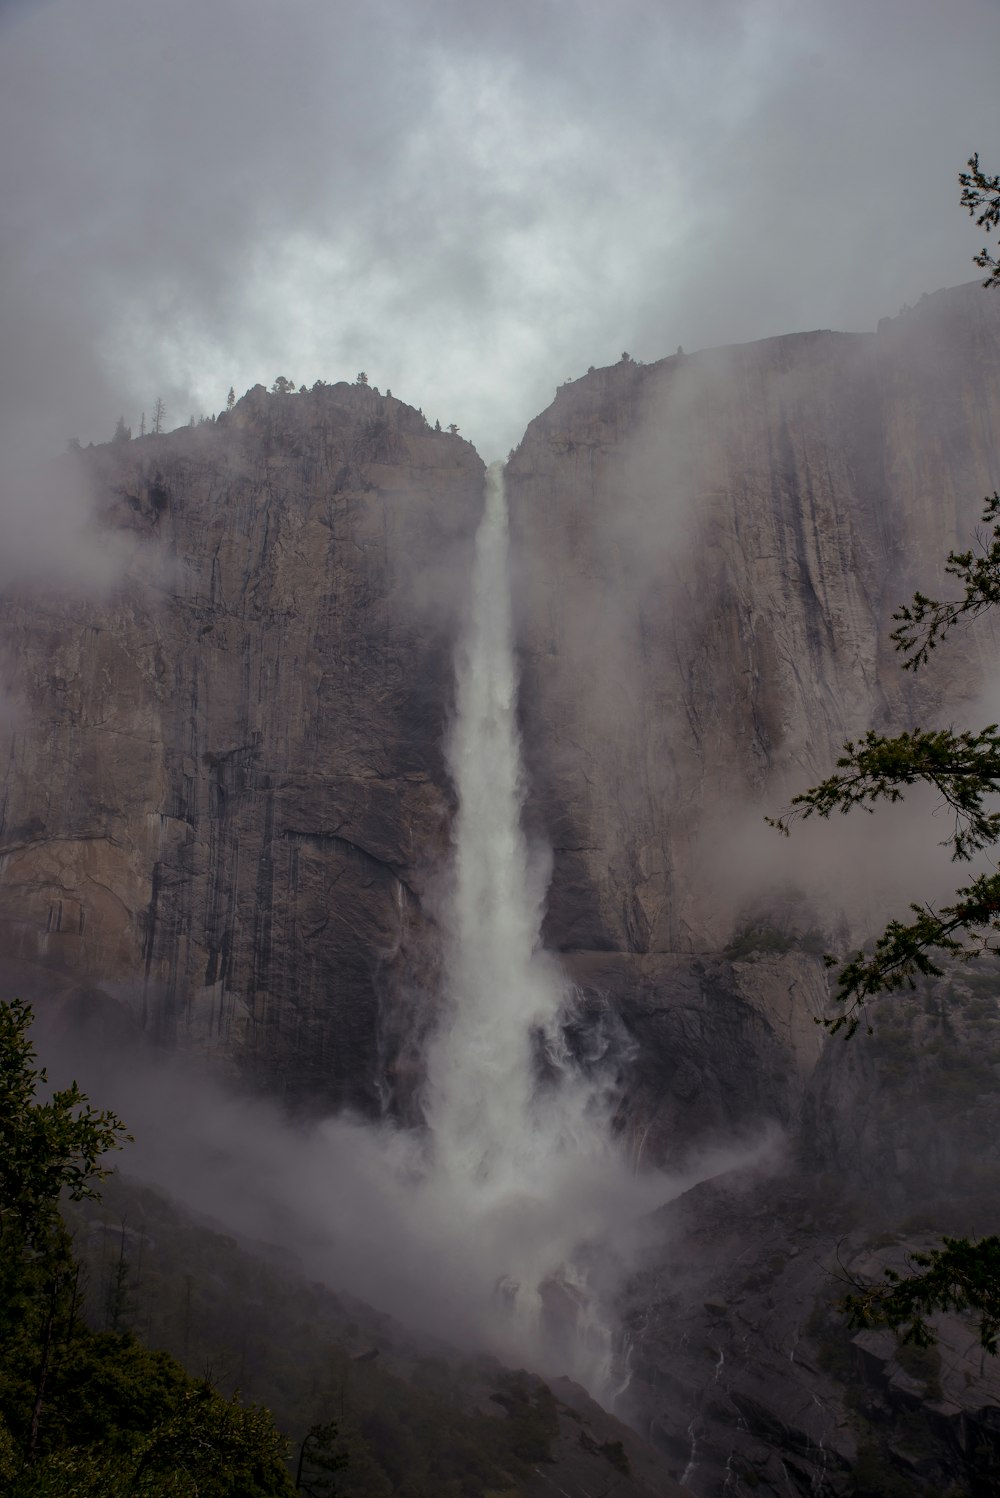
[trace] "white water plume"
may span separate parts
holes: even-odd
[[[539,937],[549,866],[529,848],[521,823],[524,784],[517,719],[517,684],[510,609],[507,512],[502,464],[488,472],[485,512],[476,540],[471,619],[456,660],[456,715],[448,757],[458,797],[444,1015],[428,1055],[427,1121],[432,1132],[432,1183],[459,1203],[484,1271],[493,1278],[496,1331],[503,1341],[527,1340],[537,1357],[556,1356],[593,1386],[603,1386],[611,1375],[611,1336],[591,1278],[595,1245],[629,1201],[632,1216],[649,1205],[648,1191],[627,1167],[612,1137],[607,1080],[583,1073],[568,1049],[564,1026],[571,1015],[572,989]]]
[[[485,514],[477,538],[473,584],[474,614],[457,662],[457,702],[449,758],[459,803],[454,836],[454,880],[447,960],[448,993],[445,1021],[428,1057],[428,1121],[434,1133],[436,1167],[488,1204],[518,1194],[542,1192],[550,1185],[554,1159],[585,1145],[604,1149],[605,1122],[589,1089],[572,1084],[559,1023],[568,997],[564,978],[539,943],[546,870],[531,856],[520,824],[523,784],[517,721],[517,692],[509,601],[507,517],[501,464],[489,469]]]

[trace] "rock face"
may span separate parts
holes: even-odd
[[[701,826],[747,806],[768,806],[786,787],[826,772],[845,735],[864,727],[918,718],[940,706],[943,678],[902,672],[889,640],[892,612],[918,582],[941,584],[941,558],[974,524],[983,497],[1000,479],[1000,302],[972,287],[939,294],[872,334],[807,333],[640,366],[627,361],[560,388],[553,405],[532,423],[507,470],[521,558],[524,717],[530,746],[534,816],[553,833],[557,858],[547,934],[559,950],[663,951],[718,949],[729,938],[731,912],[708,897],[731,840],[719,837],[709,880],[698,861]],[[950,657],[947,690],[952,703],[977,690],[973,644]]]
[[[450,693],[455,579],[467,576],[465,550],[482,504],[483,464],[462,439],[432,432],[418,412],[364,386],[336,385],[297,395],[252,391],[216,423],[82,454],[108,523],[133,534],[138,547],[122,587],[104,602],[7,597],[1,610],[9,704],[0,819],[0,950],[7,963],[37,964],[119,992],[154,1033],[219,1052],[276,1093],[379,1108],[406,1058],[392,1018],[421,1008],[420,979],[433,959],[421,882],[446,841],[449,810],[442,746]]]
[[[591,1060],[601,1044],[620,1068],[621,1120],[637,1161],[675,1159],[776,1122],[790,1135],[790,1163],[766,1182],[699,1188],[669,1214],[632,1295],[632,1416],[696,1493],[872,1492],[941,1490],[964,1481],[963,1452],[987,1441],[996,1391],[970,1382],[982,1419],[947,1376],[915,1391],[881,1342],[836,1340],[821,1302],[849,1212],[838,1191],[905,1215],[930,1178],[950,1211],[969,1189],[968,1157],[996,1126],[996,1055],[973,1023],[956,1060],[934,996],[861,1058],[835,1056],[812,1021],[827,1005],[822,950],[857,938],[926,889],[926,867],[890,822],[846,849],[830,829],[783,846],[761,819],[829,770],[841,741],[862,728],[990,720],[989,685],[998,642],[988,620],[950,645],[935,670],[904,674],[888,640],[893,610],[917,587],[938,588],[943,554],[968,541],[984,495],[1000,484],[1000,298],[971,287],[939,293],[870,334],[809,333],[638,366],[628,360],[563,387],[508,463],[530,830],[554,849],[546,933],[581,992],[576,1036]],[[127,1001],[137,1024],[168,1042],[197,1047],[292,1103],[416,1116],[422,1033],[432,1018],[438,953],[434,890],[453,810],[443,751],[452,687],[451,654],[482,496],[483,464],[466,442],[429,429],[419,412],[363,386],[334,385],[299,394],[253,391],[215,423],[80,455],[107,524],[134,546],[122,586],[103,601],[9,594],[0,604],[4,704],[0,745],[0,980],[73,1002],[103,989]],[[938,1423],[933,1451],[866,1442],[863,1425],[899,1412]],[[1000,1172],[990,1148],[978,1175],[988,1216],[1000,1207]],[[995,1013],[995,994],[965,985],[963,1003],[971,1019]],[[862,1267],[876,1249],[860,1227],[844,1251]],[[868,1393],[853,1404],[844,1389],[860,1377]],[[953,1231],[945,1211],[919,1229]]]
[[[890,1495],[926,1498],[994,1491],[1000,1458],[997,1418],[1000,1378],[994,1359],[985,1358],[968,1321],[937,1317],[938,1346],[928,1350],[899,1344],[894,1332],[851,1331],[838,1304],[853,1277],[882,1279],[886,1265],[905,1273],[908,1252],[935,1246],[934,1233],[874,1231],[870,1208],[839,1181],[780,1172],[763,1178],[748,1172],[705,1183],[660,1212],[657,1251],[633,1287],[631,1381],[626,1397],[627,1415],[672,1460],[674,1473],[697,1495]]]
[[[819,1051],[813,1015],[825,1005],[824,970],[814,954],[863,936],[927,889],[899,880],[926,852],[900,852],[891,823],[877,818],[876,839],[842,848],[833,828],[783,844],[762,820],[830,770],[843,739],[868,725],[888,729],[972,715],[998,648],[988,622],[948,645],[946,669],[904,673],[889,639],[892,611],[919,586],[940,590],[942,557],[968,540],[985,496],[1000,480],[1000,302],[973,286],[936,294],[872,334],[807,333],[640,366],[627,360],[562,387],[550,408],[533,422],[508,466],[523,651],[522,703],[530,786],[529,819],[555,847],[546,936],[583,988],[624,1014],[640,1049],[640,1069],[660,1098],[650,1142],[664,1150],[676,1136],[676,1072],[684,1067],[687,1109],[729,1127],[754,1091],[765,1115],[786,1116]],[[693,996],[712,1016],[687,1046]],[[737,957],[724,974],[713,968],[712,953]]]
[[[902,673],[888,640],[892,609],[917,585],[937,582],[942,553],[967,537],[982,497],[1000,478],[1000,301],[974,286],[937,294],[872,334],[807,333],[640,366],[627,360],[561,388],[508,464],[519,616],[529,824],[555,851],[546,931],[593,1011],[613,1014],[638,1126],[659,1155],[691,1136],[793,1115],[821,1048],[813,1018],[826,1002],[820,953],[879,905],[887,870],[870,847],[846,881],[828,842],[782,846],[761,818],[827,769],[845,733],[968,710],[997,642],[982,628],[948,651],[947,672]],[[8,595],[1,607],[6,744],[0,812],[0,958],[120,992],[154,1033],[213,1050],[276,1092],[329,1104],[412,1111],[436,959],[431,871],[447,842],[450,792],[443,762],[453,639],[481,497],[482,465],[469,445],[366,386],[335,385],[296,395],[253,391],[216,422],[81,455],[106,520],[136,546],[124,584],[104,602]]]

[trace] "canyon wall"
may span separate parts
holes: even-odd
[[[985,494],[1000,483],[1000,301],[972,286],[938,294],[871,334],[806,333],[639,366],[628,360],[561,387],[552,406],[534,421],[509,464],[508,483],[522,562],[523,713],[531,756],[534,817],[554,838],[557,855],[548,933],[557,949],[642,952],[717,949],[730,934],[731,906],[711,898],[731,848],[734,812],[780,809],[783,795],[828,773],[839,745],[859,728],[928,720],[977,695],[993,641],[969,634],[950,651],[945,670],[904,674],[889,638],[892,611],[920,584],[941,588],[946,550],[969,539]],[[707,825],[715,835],[708,861],[699,858]]]
[[[860,857],[832,836],[783,843],[762,820],[829,767],[847,732],[972,714],[990,676],[997,640],[984,628],[949,646],[944,670],[904,674],[888,640],[892,610],[918,585],[937,586],[944,552],[969,536],[984,494],[999,481],[1000,301],[973,286],[936,294],[869,334],[805,333],[638,366],[628,359],[563,386],[509,461],[530,831],[555,850],[545,939],[559,951],[627,1074],[630,1121],[652,1148],[764,1118],[790,1119],[820,1049],[824,946],[862,930],[890,884],[881,831]],[[483,466],[472,448],[394,398],[343,383],[296,395],[253,391],[215,422],[66,456],[87,474],[103,519],[133,546],[120,586],[103,599],[12,590],[0,605],[3,687],[0,829],[0,948],[7,987],[99,988],[125,999],[136,1022],[162,1039],[204,1049],[289,1099],[415,1116],[421,1034],[434,1016],[435,888],[448,842],[452,797],[442,757],[453,683],[451,657],[482,500]]]
[[[567,1033],[586,1066],[618,1070],[619,1127],[636,1162],[680,1162],[784,1126],[759,1171],[721,1172],[659,1211],[619,1307],[630,1342],[626,1412],[695,1493],[849,1492],[862,1461],[928,1495],[965,1480],[980,1449],[991,1462],[997,1384],[969,1359],[967,1328],[946,1326],[943,1377],[916,1379],[884,1337],[848,1333],[832,1299],[843,1270],[877,1275],[886,1243],[901,1267],[908,1249],[995,1222],[1000,1185],[995,1139],[1000,1046],[995,964],[881,1008],[876,1038],[823,1046],[828,993],[822,951],[861,939],[909,900],[948,891],[962,873],[933,855],[943,828],[920,803],[841,827],[797,825],[785,843],[762,820],[830,769],[843,738],[868,726],[977,725],[998,717],[997,631],[988,617],[945,644],[927,671],[904,672],[889,640],[893,611],[918,587],[938,593],[947,549],[969,544],[984,496],[1000,483],[1000,299],[972,286],[935,294],[868,334],[810,332],[638,366],[630,358],[562,386],[508,462],[529,835],[553,850],[545,936],[576,983],[580,1003]],[[471,542],[482,511],[484,467],[472,447],[376,389],[340,384],[297,394],[252,391],[217,421],[66,456],[123,563],[119,585],[102,595],[21,586],[0,601],[0,984],[69,1017],[84,1014],[183,1047],[297,1107],[419,1119],[423,1045],[438,999],[441,893],[455,803],[443,756],[453,696],[453,649],[469,599]],[[932,1431],[931,1449],[912,1445],[914,1419]]]
[[[757,1116],[788,1118],[797,1107],[795,1077],[809,1076],[823,1037],[811,1020],[828,1005],[821,953],[861,940],[909,902],[954,889],[955,872],[936,845],[947,832],[918,806],[832,826],[798,823],[787,843],[764,823],[797,792],[830,772],[843,740],[863,729],[990,721],[998,638],[987,619],[953,637],[924,671],[904,671],[890,640],[893,611],[920,586],[941,594],[945,553],[970,539],[986,494],[1000,482],[1000,301],[973,285],[938,293],[867,334],[811,332],[640,365],[628,359],[564,385],[512,455],[507,474],[516,542],[529,821],[555,848],[546,936],[586,994],[622,1014],[637,1049],[631,1084],[652,1146]]]
[[[138,1023],[164,1040],[209,1050],[276,1093],[380,1111],[406,1065],[406,1036],[392,1018],[422,1011],[421,981],[435,962],[423,886],[447,846],[450,796],[441,748],[452,687],[451,647],[472,536],[482,507],[483,465],[459,437],[433,432],[418,412],[367,387],[342,384],[277,396],[257,387],[215,422],[66,457],[84,468],[104,524],[127,534],[133,555],[119,586],[104,599],[10,593],[0,610],[6,695],[0,821],[0,946],[8,988],[99,987],[125,1000]]]

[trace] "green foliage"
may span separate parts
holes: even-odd
[[[988,809],[984,799],[1000,791],[1000,728],[993,723],[979,732],[918,729],[889,738],[869,730],[860,741],[846,743],[835,774],[793,799],[791,817],[767,820],[787,835],[790,818],[872,809],[878,801],[898,802],[908,788],[920,784],[933,786],[955,818],[947,843],[955,860],[966,860],[1000,843],[1000,813]],[[825,1022],[830,1029],[855,1033],[865,1001],[880,993],[915,986],[916,978],[943,974],[938,958],[973,957],[998,950],[995,933],[1000,932],[1000,873],[985,873],[957,891],[954,902],[938,910],[912,903],[910,922],[892,919],[868,951],[860,951],[839,969],[835,999],[842,1011]],[[1000,1238],[944,1238],[942,1248],[913,1256],[914,1273],[904,1276],[887,1268],[883,1283],[860,1287],[845,1303],[853,1326],[882,1325],[904,1329],[904,1343],[926,1348],[935,1340],[927,1317],[940,1309],[972,1313],[977,1317],[981,1346],[995,1355],[1000,1331]],[[985,499],[982,521],[989,533],[978,533],[973,548],[948,554],[945,571],[963,585],[962,597],[943,602],[920,593],[897,611],[893,642],[904,657],[904,669],[918,669],[959,620],[972,620],[1000,602],[1000,492]],[[976,152],[961,175],[962,204],[986,230],[1000,229],[1000,177],[982,172]],[[960,1068],[938,1077],[970,1098],[980,1079]],[[984,249],[975,262],[991,272],[984,285],[1000,287],[1000,263]]]
[[[941,730],[905,732],[895,737],[886,737],[869,730],[860,742],[847,742],[837,764],[838,773],[792,799],[803,818],[816,814],[827,819],[834,810],[846,814],[857,806],[871,813],[877,801],[902,801],[905,789],[920,783],[932,785],[954,815],[954,830],[946,841],[956,860],[965,860],[1000,839],[1000,813],[985,810],[983,797],[1000,789],[1000,729],[993,723],[978,733]],[[782,821],[779,828],[787,830],[787,821]]]
[[[286,1443],[265,1411],[241,1406],[237,1399],[226,1401],[206,1384],[195,1384],[181,1375],[184,1384],[177,1399],[157,1411],[162,1418],[147,1431],[116,1431],[116,1437],[99,1444],[63,1447],[47,1454],[14,1484],[11,1497],[68,1498],[92,1494],[96,1498],[125,1498],[134,1495],[176,1495],[180,1498],[284,1498],[294,1492],[284,1464]]]
[[[911,1255],[918,1272],[903,1276],[887,1267],[883,1282],[861,1287],[844,1301],[851,1324],[856,1327],[883,1325],[903,1330],[903,1342],[922,1348],[930,1347],[936,1339],[926,1317],[941,1309],[973,1313],[977,1319],[980,1342],[987,1352],[997,1354],[1000,1331],[1000,1237],[990,1236],[973,1243],[966,1239],[944,1238],[942,1248]]]
[[[1000,842],[1000,813],[987,809],[984,798],[1000,791],[1000,727],[993,723],[977,733],[918,729],[889,738],[869,730],[860,741],[846,743],[835,774],[794,798],[789,816],[766,820],[786,836],[792,819],[859,808],[871,812],[878,801],[898,802],[912,785],[933,786],[954,816],[953,834],[945,841],[955,860],[965,860]],[[994,933],[1000,931],[1000,874],[986,874],[956,892],[956,902],[937,911],[923,904],[911,904],[912,921],[891,920],[868,952],[860,951],[840,969],[835,999],[844,1010],[826,1023],[834,1032],[844,1026],[853,1035],[864,1002],[879,993],[913,985],[916,975],[941,975],[937,957],[975,956],[984,949],[993,950]],[[983,523],[989,534],[978,533],[974,547],[948,555],[945,571],[964,585],[962,597],[942,602],[919,592],[893,616],[899,623],[891,638],[904,657],[904,669],[918,669],[959,620],[971,619],[1000,602],[1000,491],[984,500]],[[962,204],[986,229],[1000,228],[1000,177],[982,173],[977,152],[961,175]],[[976,261],[993,272],[984,285],[1000,285],[1000,264],[984,250]]]
[[[466,1391],[454,1370],[431,1391],[378,1368],[376,1364],[354,1365],[350,1368],[345,1417],[340,1423],[350,1464],[338,1482],[338,1492],[349,1498],[478,1498],[489,1491],[508,1491],[536,1465],[551,1460],[551,1443],[559,1428],[554,1396],[541,1381],[525,1373],[497,1373],[483,1390],[483,1397],[501,1408],[505,1414],[486,1414],[468,1406]]]
[[[986,174],[980,169],[979,156],[977,151],[968,162],[969,171],[961,173],[959,179],[962,189],[961,203],[976,220],[977,226],[993,231],[1000,228],[1000,176]],[[1000,263],[984,248],[973,262],[991,272],[984,284],[985,287],[1000,285]]]
[[[941,1366],[941,1354],[935,1345],[922,1346],[913,1341],[903,1340],[896,1353],[896,1361],[909,1376],[923,1383],[925,1397],[929,1399],[941,1399],[942,1389],[940,1380]]]
[[[194,1381],[168,1353],[151,1351],[129,1336],[93,1332],[80,1318],[79,1272],[58,1209],[60,1194],[78,1202],[97,1195],[95,1183],[107,1175],[101,1158],[129,1137],[116,1114],[94,1110],[75,1083],[41,1103],[36,1092],[47,1080],[28,1037],[32,1014],[27,1004],[0,1002],[0,1487],[15,1498],[177,1494],[189,1498],[269,1498],[294,1492],[284,1464],[286,1444],[268,1412],[224,1399],[204,1381]]]
[[[927,663],[929,655],[956,623],[965,618],[974,619],[984,610],[1000,602],[1000,493],[995,492],[984,500],[983,524],[992,527],[987,538],[977,531],[975,546],[963,552],[949,552],[945,568],[946,573],[959,579],[965,590],[962,598],[943,602],[917,592],[910,604],[901,606],[893,616],[900,626],[890,635],[896,647],[906,656],[902,668],[914,670]]]
[[[911,1479],[900,1474],[874,1440],[866,1440],[859,1443],[855,1465],[850,1475],[848,1492],[851,1498],[913,1498],[914,1491]]]
[[[601,1456],[623,1475],[629,1477],[631,1472],[631,1465],[623,1444],[620,1440],[598,1443],[584,1430],[580,1430],[579,1443],[587,1452]]]
[[[337,1492],[336,1475],[348,1465],[348,1458],[342,1447],[339,1427],[335,1421],[313,1425],[301,1443],[295,1487],[309,1498],[331,1498]]]
[[[880,993],[915,987],[915,976],[942,976],[943,969],[930,953],[970,959],[985,951],[995,952],[991,932],[1000,931],[1000,874],[983,874],[970,885],[958,888],[956,903],[935,911],[928,906],[910,905],[914,918],[909,924],[893,918],[868,952],[861,951],[843,965],[838,973],[835,1001],[846,1006],[842,1013],[823,1021],[833,1033],[845,1027],[849,1037],[859,1025],[860,1011],[867,999]],[[828,965],[835,965],[837,958],[826,957]]]
[[[826,943],[822,934],[814,927],[803,932],[796,928],[783,930],[767,920],[760,919],[751,921],[736,931],[724,950],[726,957],[732,960],[741,960],[769,954],[783,954],[795,950],[818,956],[824,953]]]
[[[94,1184],[109,1173],[99,1162],[104,1155],[130,1139],[121,1120],[112,1112],[94,1110],[76,1084],[53,1094],[48,1102],[37,1102],[36,1091],[48,1081],[45,1071],[34,1068],[35,1051],[28,1037],[32,1010],[20,1000],[0,1004],[0,1233],[19,1232],[29,1247],[45,1242],[57,1218],[59,1194],[65,1189],[72,1200],[95,1195]]]
[[[530,1376],[507,1374],[488,1358],[457,1362],[427,1357],[404,1339],[402,1347],[375,1313],[343,1304],[330,1290],[302,1278],[293,1268],[247,1251],[230,1238],[184,1218],[157,1193],[116,1176],[108,1184],[101,1204],[83,1203],[70,1214],[79,1250],[89,1269],[88,1305],[94,1318],[106,1317],[107,1292],[114,1287],[120,1255],[119,1227],[123,1217],[130,1223],[128,1292],[132,1322],[152,1344],[166,1347],[193,1370],[212,1368],[214,1380],[227,1390],[239,1386],[247,1399],[268,1405],[281,1426],[299,1436],[314,1422],[336,1422],[338,1434],[330,1455],[347,1458],[348,1465],[332,1475],[338,1498],[448,1498],[483,1498],[489,1493],[508,1495],[547,1457],[556,1426],[551,1393]],[[310,1440],[303,1469],[304,1485],[319,1478],[308,1460],[314,1449]]]

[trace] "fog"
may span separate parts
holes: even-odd
[[[992,353],[979,370],[970,365],[966,331],[986,350],[998,346],[1000,300],[974,283],[930,297],[870,335],[808,335],[667,358],[649,369],[621,362],[562,393],[551,422],[511,463],[518,522],[517,593],[520,630],[528,645],[529,761],[540,780],[536,816],[559,821],[564,843],[603,847],[606,868],[590,872],[606,908],[620,897],[613,866],[634,858],[651,950],[720,950],[753,920],[822,933],[832,951],[861,944],[916,900],[937,903],[969,880],[944,847],[952,821],[932,794],[911,788],[900,806],[825,822],[796,820],[786,841],[764,822],[787,811],[793,797],[830,774],[845,741],[872,727],[887,732],[942,722],[970,728],[996,719],[996,632],[989,617],[957,632],[918,673],[905,672],[889,638],[893,612],[918,588],[947,597],[955,586],[943,571],[948,548],[968,546],[1000,468],[990,415],[998,395]],[[568,447],[552,478],[535,475],[547,441]]]
[[[469,7],[441,0],[415,8],[395,0],[357,7],[301,0],[293,6],[105,1],[23,0],[0,15],[0,124],[11,143],[0,172],[5,214],[2,298],[4,448],[12,430],[31,455],[110,436],[120,413],[134,429],[162,395],[172,424],[223,407],[229,385],[350,378],[358,371],[471,437],[488,458],[505,452],[561,380],[629,351],[641,358],[809,327],[863,328],[970,269],[979,238],[957,208],[957,174],[974,148],[987,155],[1000,121],[991,64],[1000,43],[1000,13],[986,0],[960,0],[945,12],[931,0],[826,6],[819,0],[655,4],[632,0],[612,11],[589,0]]]
[[[125,1176],[155,1187],[189,1210],[266,1251],[280,1246],[306,1277],[358,1296],[418,1333],[469,1350],[484,1350],[553,1375],[569,1372],[607,1398],[624,1376],[619,1362],[608,1358],[607,1328],[601,1322],[654,1233],[637,1208],[650,1212],[701,1180],[729,1169],[772,1168],[782,1159],[778,1132],[703,1152],[684,1173],[627,1177],[597,1162],[584,1178],[564,1175],[550,1199],[509,1193],[484,1215],[459,1183],[429,1171],[427,1138],[344,1116],[309,1125],[292,1123],[278,1105],[233,1088],[191,1059],[164,1057],[141,1045],[130,1046],[76,1024],[62,1031],[42,1024],[36,1038],[56,1086],[75,1076],[98,1105],[117,1109],[135,1139],[116,1160]],[[504,1283],[530,1243],[546,1238],[555,1272],[562,1256],[575,1255],[588,1276],[593,1319],[582,1316],[580,1301],[566,1302],[555,1279],[547,1289],[545,1315],[525,1315],[512,1305]]]

